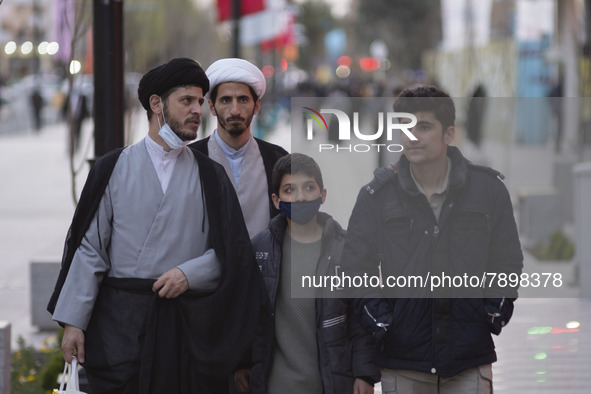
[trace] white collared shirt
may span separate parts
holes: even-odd
[[[185,147],[173,150],[171,149],[169,152],[165,151],[163,147],[158,144],[150,137],[146,136],[144,140],[147,151],[151,159],[155,169],[162,188],[163,193],[165,193],[171,178],[176,162],[178,156]]]
[[[240,177],[243,159],[250,143],[253,137],[251,136],[244,145],[240,149],[236,150],[225,143],[218,134],[217,129],[214,132],[214,137],[216,141],[224,153],[229,163],[233,176],[235,180],[236,186],[238,186]]]

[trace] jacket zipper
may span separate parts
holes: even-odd
[[[366,304],[365,306],[364,304],[364,309],[366,313],[374,322],[377,326],[377,321],[369,311]]]
[[[368,316],[373,320],[377,327],[384,328],[387,332],[387,326],[388,328],[389,324],[381,323],[383,322],[378,322],[369,311],[366,304],[365,306],[364,304],[364,309]]]

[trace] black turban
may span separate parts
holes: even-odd
[[[153,68],[143,76],[139,83],[138,90],[138,97],[143,107],[147,110],[150,108],[149,99],[152,94],[161,95],[175,87],[190,85],[195,85],[201,87],[205,96],[209,89],[209,81],[204,71],[196,61],[188,58],[176,58],[160,66]]]

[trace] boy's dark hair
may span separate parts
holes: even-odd
[[[217,103],[216,102],[218,91],[218,87],[222,84],[218,84],[211,90],[210,95],[209,97],[213,104]],[[249,85],[247,85],[250,91],[252,98],[255,104],[258,99],[259,98],[252,87]]]
[[[272,192],[278,196],[281,183],[282,180],[285,175],[300,174],[304,174],[313,177],[322,191],[324,189],[321,171],[317,163],[309,156],[299,153],[293,153],[285,156],[278,160],[274,166],[272,174]]]
[[[435,117],[442,125],[444,131],[450,126],[455,125],[455,106],[453,101],[447,93],[434,86],[419,86],[417,87],[407,88],[402,91],[393,106],[395,112],[417,113],[418,112],[429,112],[433,113]]]

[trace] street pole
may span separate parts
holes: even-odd
[[[123,0],[94,0],[93,9],[93,34],[94,108],[95,159],[99,158],[110,151],[123,146],[124,136],[124,93],[123,48]]]
[[[41,17],[40,6],[38,0],[33,0],[33,19],[34,23],[33,30],[33,51],[34,55],[33,60],[33,72],[36,76],[37,80],[36,83],[40,84],[39,76],[41,68],[40,65],[40,55],[38,51],[38,48],[41,41],[41,33],[40,29],[41,21]]]
[[[232,0],[232,57],[239,58],[240,56],[240,25],[239,27],[240,19],[240,0]]]

